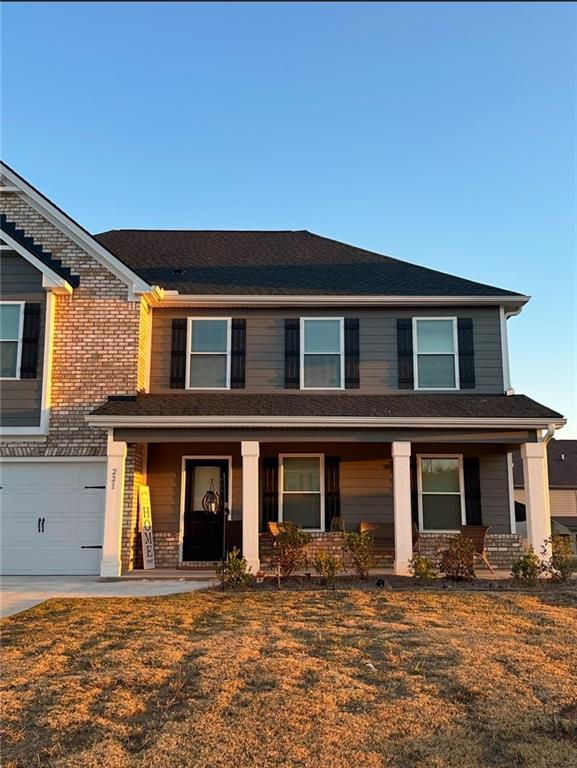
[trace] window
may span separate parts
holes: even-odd
[[[0,378],[11,379],[17,379],[20,375],[20,368],[22,333],[23,317],[23,302],[1,302],[0,307]]]
[[[464,511],[462,456],[433,456],[418,458],[419,475],[418,479],[419,495],[419,523],[421,531],[456,531],[465,522]]]
[[[413,345],[414,349],[415,387],[419,389],[459,389],[458,372],[456,318],[423,319],[413,318]]]
[[[230,319],[203,319],[189,318],[188,335],[188,341],[187,380],[189,389],[227,389],[230,385],[230,349],[231,327]]]
[[[318,530],[323,530],[324,513],[323,460],[322,455],[302,455],[298,456],[280,456],[280,473],[281,477],[280,488],[280,520],[297,524],[307,529]]]
[[[309,319],[301,318],[301,388],[310,389],[343,388],[344,364],[343,365],[344,349],[343,318],[317,319]]]

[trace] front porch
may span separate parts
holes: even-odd
[[[110,435],[105,530],[101,575],[106,578],[132,574],[143,577],[138,512],[138,487],[146,484],[150,489],[157,572],[172,571],[186,577],[214,572],[214,564],[221,556],[222,531],[214,516],[207,518],[214,532],[205,533],[206,522],[198,505],[217,467],[223,468],[217,484],[228,516],[226,535],[228,548],[238,545],[253,571],[270,569],[271,540],[266,528],[269,521],[290,519],[314,530],[312,548],[340,552],[343,532],[331,530],[335,517],[346,531],[358,531],[362,522],[391,524],[395,543],[389,551],[377,551],[375,573],[406,575],[413,552],[413,523],[419,527],[418,552],[432,557],[460,523],[490,526],[487,540],[488,558],[495,570],[507,570],[521,552],[521,538],[516,534],[510,454],[521,442],[527,488],[530,544],[539,552],[550,532],[546,479],[546,451],[535,435],[489,434],[436,436],[408,434],[412,439],[383,441],[380,435],[339,435],[339,439],[321,439],[318,430],[306,436],[286,430],[281,441],[278,434],[261,432],[244,441],[228,433],[225,438],[205,430],[201,440],[188,431],[176,441],[177,429],[155,430],[154,439],[118,439],[124,436],[133,438],[139,430],[120,430]],[[423,468],[427,462],[450,490],[428,491],[430,480]]]

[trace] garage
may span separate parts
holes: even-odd
[[[5,575],[86,575],[99,573],[102,547],[105,489],[106,465],[105,461],[57,460],[40,459],[36,461],[2,461],[0,468],[1,559],[0,572]]]

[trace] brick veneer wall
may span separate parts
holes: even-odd
[[[313,560],[316,553],[323,550],[341,558],[347,570],[353,570],[351,558],[342,551],[344,533],[336,532],[312,532],[312,540],[307,547],[307,554],[310,569],[313,570]],[[261,565],[264,569],[272,568],[273,537],[268,533],[261,533],[259,541]],[[377,548],[375,552],[375,567],[379,568],[392,567],[393,561],[393,553]]]
[[[49,251],[76,275],[80,275],[80,286],[69,296],[55,296],[55,321],[53,349],[51,407],[49,433],[46,439],[0,442],[0,456],[97,456],[106,454],[106,431],[87,426],[85,417],[110,395],[134,393],[145,384],[149,321],[143,325],[140,321],[148,316],[140,301],[128,301],[128,287],[16,194],[3,194],[1,202],[3,211],[7,217]]]
[[[522,553],[522,545],[520,537],[516,534],[492,534],[488,533],[486,543],[488,560],[495,569],[509,569],[513,561],[519,558]],[[421,535],[414,551],[431,558],[437,566],[440,559],[440,552],[447,547],[448,541],[457,534],[438,534],[429,533]],[[476,567],[482,570],[485,566],[480,561],[476,559]]]

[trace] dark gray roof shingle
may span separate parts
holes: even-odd
[[[369,251],[305,231],[224,231],[168,230],[109,230],[93,237],[150,284],[187,294],[260,295],[303,295],[480,296],[517,296],[514,292],[464,279]]]
[[[548,455],[549,486],[555,488],[577,488],[577,440],[558,440],[554,439],[549,442],[547,451]],[[524,477],[522,460],[519,452],[514,452],[513,457],[513,464],[514,486],[523,487],[524,483]]]
[[[504,418],[537,418],[556,420],[562,418],[560,414],[522,395],[472,395],[450,394],[383,395],[289,393],[261,394],[228,392],[219,393],[191,392],[164,395],[143,393],[130,400],[120,400],[112,399],[94,411],[95,415],[125,416],[255,416],[304,417],[308,416],[391,417]]]

